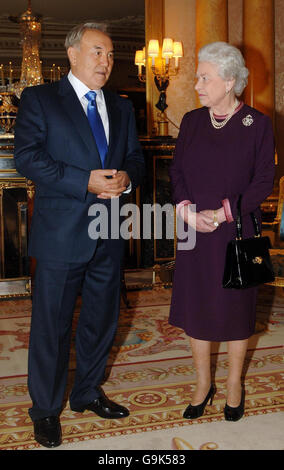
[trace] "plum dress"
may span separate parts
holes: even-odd
[[[186,113],[182,121],[170,174],[171,179],[173,200],[176,204],[184,200],[189,200],[196,205],[196,211],[221,208],[223,199],[228,199],[234,221],[222,223],[213,233],[204,233],[196,232],[196,244],[192,250],[177,250],[169,323],[183,329],[187,335],[197,339],[211,341],[228,341],[246,339],[255,333],[256,287],[243,290],[222,288],[222,283],[227,243],[236,236],[235,218],[238,196],[242,194],[243,237],[253,236],[254,232],[249,212],[254,211],[260,221],[260,204],[272,193],[275,167],[274,162],[275,149],[272,125],[269,118],[255,109],[242,103],[223,129],[215,129],[211,123],[208,108],[204,107]]]

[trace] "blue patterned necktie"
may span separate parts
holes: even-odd
[[[90,91],[84,95],[88,101],[87,114],[88,118],[97,146],[100,156],[103,168],[104,168],[105,158],[107,154],[108,150],[108,146],[104,129],[102,121],[99,113],[97,108],[96,99],[96,91]]]

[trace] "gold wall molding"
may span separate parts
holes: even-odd
[[[218,41],[228,41],[229,34],[228,29],[228,0],[198,0],[196,3],[196,67],[198,60],[198,52],[204,45]],[[196,103],[199,108],[200,104],[197,94],[196,93]]]
[[[182,117],[188,111],[196,107],[194,84],[195,84],[195,32],[196,0],[165,0],[165,37],[171,37],[178,41],[182,41],[183,45],[184,55],[179,64],[180,66],[178,75],[172,79],[167,91],[167,102],[169,106],[166,112],[170,120],[169,127],[169,134],[177,138]]]
[[[147,45],[150,39],[157,39],[161,45],[164,34],[164,0],[145,0],[145,44]],[[159,93],[154,82],[154,77],[151,68],[151,59],[148,59],[146,66],[146,92],[147,114],[147,132],[149,136],[157,134],[157,130],[156,126],[158,109],[155,106],[159,99]]]
[[[274,0],[244,0],[243,9],[243,22],[244,32],[243,36],[244,54],[247,66],[250,72],[248,85],[245,90],[244,96],[246,103],[268,115],[274,120],[274,114],[275,102],[274,98],[275,88],[275,57],[274,34]]]
[[[196,49],[197,51],[206,44],[217,41],[228,41],[228,4],[227,0],[198,0],[196,3]]]

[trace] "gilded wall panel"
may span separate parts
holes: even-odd
[[[171,80],[167,95],[167,102],[169,106],[167,110],[168,117],[179,127],[184,113],[196,107],[196,101],[194,88],[195,80],[195,0],[179,0],[179,3],[174,0],[165,0],[165,36],[174,38],[175,40],[183,42],[184,50],[184,56],[180,61],[180,70],[178,76]],[[169,128],[169,134],[176,138],[178,133],[178,129],[170,123]]]

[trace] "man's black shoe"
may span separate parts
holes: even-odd
[[[60,421],[58,416],[50,416],[34,421],[34,436],[36,441],[45,447],[51,448],[59,446],[62,442],[62,435]]]
[[[129,410],[126,408],[110,400],[105,396],[101,396],[93,401],[92,403],[80,407],[70,408],[76,412],[84,412],[85,410],[89,410],[95,412],[99,416],[103,418],[110,419],[115,419],[127,417],[129,414]]]

